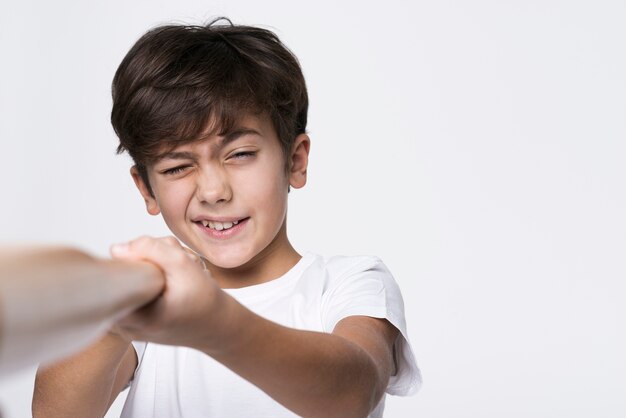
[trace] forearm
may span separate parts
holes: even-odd
[[[220,319],[230,332],[220,335],[218,339],[208,339],[206,345],[200,343],[197,347],[257,386],[281,404],[303,417],[365,417],[378,402],[384,391],[376,365],[371,357],[358,345],[339,336],[330,334],[298,330],[281,326],[256,315],[232,300],[227,302]]]
[[[84,347],[105,333],[114,320],[156,297],[162,289],[163,277],[157,267],[147,263],[135,263],[96,259],[78,250],[66,248],[42,248],[33,250],[13,251],[9,257],[6,250],[0,260],[0,302],[2,326],[0,330],[0,371],[12,370],[35,362],[44,362],[60,358]]]
[[[124,359],[132,348],[129,342],[113,334],[107,334],[103,338],[80,353],[50,366],[41,368],[37,372],[32,407],[34,418],[43,417],[101,417],[105,415],[110,405],[120,391],[115,384],[118,370]],[[118,392],[113,394],[115,388]]]

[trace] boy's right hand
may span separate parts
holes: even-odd
[[[146,306],[119,320],[111,332],[125,338],[171,345],[194,346],[200,341],[205,344],[209,341],[219,339],[221,331],[220,322],[220,307],[226,295],[212,278],[197,255],[183,248],[175,237],[154,238],[145,236],[124,244],[111,246],[111,254],[114,259],[147,261],[153,263],[163,271],[166,281],[162,294]]]

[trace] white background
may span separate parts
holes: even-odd
[[[311,168],[309,185],[290,195],[290,233],[296,248],[326,254],[376,254],[388,264],[404,292],[410,337],[424,376],[424,387],[415,398],[389,398],[386,417],[626,417],[626,339],[624,335],[626,283],[626,192],[626,5],[624,1],[480,0],[354,2],[232,1],[1,1],[0,12],[0,193],[0,243],[69,243],[105,257],[109,244],[145,234],[166,235],[161,219],[148,216],[128,174],[129,158],[115,155],[116,139],[110,125],[110,83],[119,62],[137,38],[155,24],[176,21],[199,23],[223,14],[235,22],[271,27],[301,60],[310,93]],[[0,380],[0,402],[8,418],[29,416],[33,369]],[[119,415],[120,401],[108,417]]]

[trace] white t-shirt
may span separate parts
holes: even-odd
[[[410,395],[417,391],[421,383],[421,377],[408,341],[401,293],[391,274],[378,258],[365,256],[353,257],[338,256],[327,259],[307,252],[293,268],[280,278],[262,284],[236,289],[224,290],[255,313],[287,327],[330,333],[341,319],[355,315],[385,318],[401,332],[394,346],[398,373],[391,377],[386,392],[393,395]],[[232,417],[277,418],[297,416],[267,395],[261,390],[207,355],[191,348],[161,345],[152,343],[134,342],[139,361],[122,414],[120,418],[183,418]],[[384,397],[369,418],[383,417]]]

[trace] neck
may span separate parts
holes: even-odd
[[[226,269],[211,265],[207,266],[213,277],[221,288],[239,288],[264,283],[280,277],[286,273],[301,259],[301,255],[295,250],[287,238],[286,231],[286,226],[284,223],[276,238],[265,248],[258,254],[249,261],[243,265],[232,269]]]

